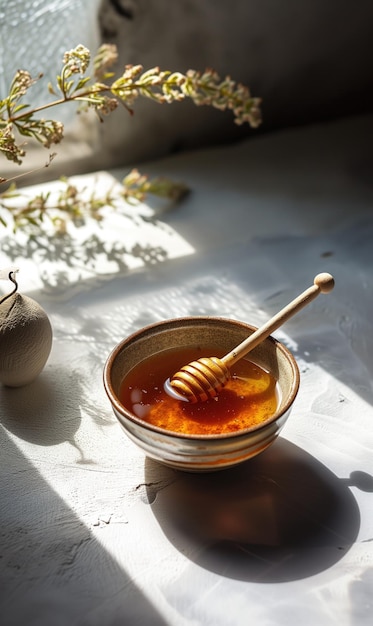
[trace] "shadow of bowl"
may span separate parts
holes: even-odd
[[[161,466],[146,458],[146,473],[148,486],[148,498],[154,513],[167,537],[181,551],[204,568],[236,579],[273,583],[305,578],[328,568],[343,557],[356,538],[361,523],[358,506],[348,487],[352,482],[338,478],[308,453],[280,437],[273,446],[260,455],[240,465],[221,473],[189,474]],[[154,485],[158,482],[169,486],[154,494]]]

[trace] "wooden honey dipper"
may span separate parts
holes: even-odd
[[[314,280],[314,284],[303,292],[247,338],[222,358],[214,357],[201,358],[184,366],[165,383],[165,389],[171,395],[181,400],[186,400],[192,403],[201,402],[216,396],[230,378],[230,368],[247,354],[291,317],[312,301],[321,293],[328,293],[334,288],[334,278],[328,273],[319,273]]]

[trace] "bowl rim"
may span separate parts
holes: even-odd
[[[285,355],[291,367],[293,378],[289,395],[281,410],[277,410],[273,415],[262,422],[253,426],[233,432],[212,435],[180,433],[162,428],[146,422],[137,416],[122,404],[114,391],[111,380],[111,370],[115,360],[125,345],[147,334],[151,334],[152,330],[157,328],[164,329],[168,326],[173,327],[177,324],[192,324],[200,322],[207,322],[212,320],[218,322],[232,323],[236,326],[255,331],[258,327],[240,320],[216,316],[204,316],[200,315],[166,319],[154,322],[135,331],[117,343],[107,357],[103,371],[103,381],[105,390],[112,406],[123,418],[146,430],[179,440],[183,439],[201,441],[227,440],[246,436],[250,433],[257,433],[277,421],[289,411],[297,395],[300,384],[300,371],[296,360],[293,354],[281,341],[270,335],[264,341],[270,341]],[[123,421],[119,420],[123,427]]]

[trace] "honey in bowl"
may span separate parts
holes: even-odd
[[[228,434],[259,425],[274,414],[279,404],[277,381],[271,374],[258,365],[246,359],[239,360],[231,371],[232,376],[216,397],[194,404],[171,397],[164,389],[165,381],[184,364],[206,355],[206,346],[202,348],[187,348],[162,351],[137,364],[126,376],[122,382],[119,395],[120,402],[135,415],[143,421],[166,430],[185,435],[221,435]],[[215,353],[217,349],[212,349],[211,353]]]

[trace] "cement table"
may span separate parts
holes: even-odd
[[[35,241],[1,230],[0,267],[19,266],[19,290],[37,300],[49,314],[54,334],[52,353],[41,375],[26,388],[0,388],[0,619],[2,626],[91,626],[148,625],[187,626],[286,626],[367,626],[371,624],[373,588],[373,355],[373,254],[372,117],[365,116],[264,135],[234,145],[182,154],[139,166],[143,172],[185,182],[192,191],[180,205],[123,205],[118,213],[108,210],[104,222],[73,229],[69,244],[45,233]],[[337,285],[330,295],[322,296],[275,334],[293,351],[301,371],[301,386],[293,411],[279,438],[265,453],[233,469],[206,475],[180,473],[146,458],[123,434],[111,411],[101,382],[104,363],[115,343],[132,332],[157,320],[188,315],[218,315],[260,324],[309,285],[320,270],[333,273]],[[99,172],[75,179],[78,186],[102,191],[116,184],[126,172]],[[49,185],[54,193],[60,182]]]

